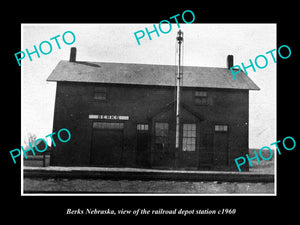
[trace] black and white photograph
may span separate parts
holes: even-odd
[[[276,142],[276,60],[271,53],[276,52],[276,24],[212,24],[186,23],[182,21],[178,24],[167,22],[158,25],[150,24],[22,24],[22,47],[25,53],[18,56],[22,67],[22,141],[26,156],[22,157],[23,184],[22,194],[89,194],[186,195],[275,195],[276,147],[270,144]]]
[[[258,4],[252,1],[243,3],[226,2],[207,4],[197,1],[197,7],[184,6],[179,2],[160,4],[140,2],[110,5],[105,2],[67,2],[36,4],[26,1],[26,7],[19,5],[4,8],[9,12],[3,13],[2,48],[3,63],[2,86],[3,149],[2,164],[4,177],[2,184],[4,199],[3,220],[12,222],[18,218],[22,218],[21,223],[92,223],[100,224],[140,220],[144,223],[149,221],[172,223],[173,218],[179,223],[215,223],[215,219],[224,223],[248,221],[260,223],[272,223],[280,218],[292,220],[297,216],[298,207],[293,203],[298,197],[297,183],[298,163],[297,141],[298,115],[297,99],[298,93],[297,70],[298,66],[297,21],[293,4],[275,3]]]

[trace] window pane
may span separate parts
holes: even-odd
[[[168,136],[168,123],[155,123],[155,135],[158,136]]]
[[[156,123],[155,126],[155,132],[158,133],[158,131],[162,128],[160,126],[162,125],[160,123]]]
[[[196,144],[196,139],[194,138],[191,139],[191,144],[194,145]]]
[[[191,137],[196,137],[196,130],[192,131],[192,133]]]
[[[140,131],[148,131],[149,129],[149,125],[147,124],[137,124],[137,130]]]
[[[183,137],[187,137],[188,136],[187,132],[189,131],[183,130]]]
[[[222,131],[227,132],[228,130],[228,125],[215,125],[215,131]]]
[[[227,131],[228,130],[228,126],[226,125],[224,125],[224,131]]]
[[[185,151],[195,151],[196,147],[196,124],[183,124],[183,133],[182,146],[182,150]]]
[[[191,124],[192,130],[195,131],[196,129],[196,124]]]
[[[93,128],[98,129],[109,129],[122,130],[124,128],[124,124],[122,123],[116,123],[100,122],[94,122],[93,124]]]
[[[183,126],[183,132],[189,131],[188,130],[188,129],[185,123]]]
[[[195,96],[200,97],[207,97],[207,92],[205,91],[196,91],[195,94]]]
[[[101,100],[106,100],[106,93],[104,92],[95,92],[94,95],[94,99]]]
[[[187,145],[186,149],[187,151],[191,151],[191,145]]]
[[[196,97],[195,99],[195,103],[201,105],[207,105],[208,103],[207,97]]]
[[[183,124],[183,137],[196,137],[196,124]]]

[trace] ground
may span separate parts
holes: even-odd
[[[26,178],[24,181],[24,191],[35,192],[39,193],[44,192],[51,192],[55,191],[64,192],[89,192],[112,193],[152,193],[159,194],[157,193],[180,194],[241,194],[250,193],[254,194],[263,193],[274,194],[274,183],[249,183],[227,182],[192,182],[170,181],[140,181],[122,180],[114,181],[110,180],[80,179],[32,179]]]
[[[216,181],[212,182],[197,182],[175,181],[150,181],[128,180],[112,180],[90,179],[52,179],[24,178],[24,193],[50,193],[54,192],[83,193],[126,193],[135,194],[133,193],[142,194],[144,193],[149,194],[274,194],[274,182],[267,183],[231,182],[220,182]],[[250,169],[249,173],[256,172],[264,174],[274,174],[274,160],[273,159],[266,161],[261,160],[259,164],[256,159],[252,161],[253,166]],[[253,152],[250,152],[249,156],[253,158]]]

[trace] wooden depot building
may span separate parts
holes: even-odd
[[[184,72],[180,98],[180,111],[179,148],[175,148],[176,113],[176,106],[175,65],[158,65],[76,61],[76,48],[71,48],[70,61],[60,61],[46,81],[57,81],[53,128],[53,133],[65,127],[71,132],[71,140],[67,143],[60,143],[51,151],[50,166],[88,166],[111,167],[134,167],[168,169],[213,170],[237,170],[234,159],[248,153],[249,127],[249,90],[259,90],[258,86],[247,76],[242,72],[236,75],[238,79],[234,80],[229,67],[233,65],[233,56],[228,57],[228,68],[221,68],[184,66]],[[244,165],[243,170],[249,170]]]

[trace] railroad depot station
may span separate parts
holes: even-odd
[[[247,76],[242,72],[236,75],[237,80],[233,79],[230,69],[233,65],[233,56],[229,55],[227,59],[228,67],[224,68],[182,66],[183,75],[180,81],[180,95],[177,99],[176,73],[176,65],[158,65],[76,61],[76,48],[72,47],[69,61],[60,61],[46,81],[57,81],[53,128],[53,133],[65,127],[72,133],[72,139],[66,144],[57,143],[55,150],[51,151],[50,166],[77,166],[126,167],[197,170],[229,170],[238,171],[234,159],[248,153],[249,127],[249,90],[259,90],[258,86]],[[248,171],[246,164],[242,170]]]

